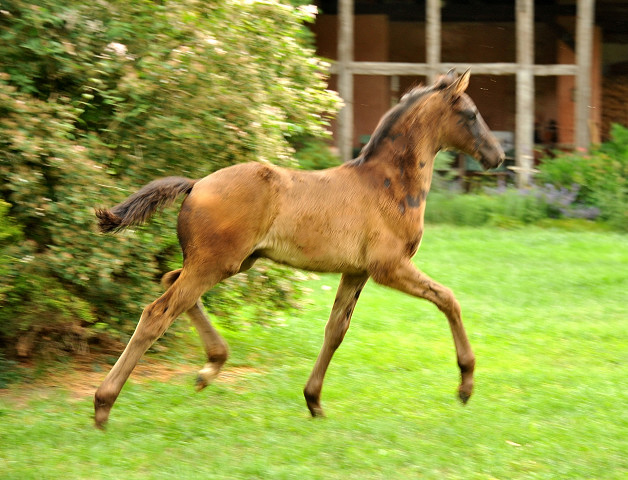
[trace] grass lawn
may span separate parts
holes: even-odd
[[[332,362],[322,394],[327,419],[310,419],[301,392],[322,342],[324,326],[339,278],[327,274],[310,283],[312,302],[279,326],[224,333],[233,351],[225,377],[199,394],[192,389],[196,370],[203,362],[199,343],[190,344],[197,359],[169,381],[143,381],[136,376],[124,387],[104,433],[93,428],[91,396],[78,397],[64,388],[37,388],[15,385],[0,395],[0,479],[413,479],[628,479],[628,236],[612,233],[570,232],[535,229],[508,230],[429,226],[415,262],[430,276],[453,289],[462,306],[465,325],[477,358],[475,394],[465,407],[456,400],[458,375],[453,344],[445,317],[429,303],[368,283],[356,308],[351,329]]]

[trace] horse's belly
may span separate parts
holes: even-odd
[[[329,238],[306,236],[299,238],[279,238],[269,239],[260,245],[256,252],[259,255],[277,262],[305,270],[321,272],[356,273],[364,271],[365,267],[359,245],[353,242],[340,241],[345,235],[340,235],[333,239]]]

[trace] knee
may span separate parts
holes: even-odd
[[[443,287],[442,291],[438,295],[441,301],[439,306],[440,310],[444,313],[450,318],[461,318],[461,308],[459,303],[450,289]]]
[[[330,348],[334,351],[339,347],[343,340],[345,335],[349,328],[350,324],[352,309],[350,308],[339,321],[335,322],[332,324],[328,323],[325,330],[325,335],[329,342]]]
[[[111,407],[117,398],[117,394],[112,390],[102,386],[94,393],[94,406],[98,409],[102,408]]]
[[[152,342],[156,340],[163,335],[169,324],[167,315],[169,307],[159,300],[157,300],[145,308],[140,319],[140,323],[144,328],[140,331],[142,331],[146,339]],[[140,332],[139,328],[135,331]]]
[[[347,330],[347,329],[339,325],[333,327],[327,326],[325,332],[325,336],[328,340],[329,348],[333,351],[337,350],[341,343]]]
[[[461,317],[461,307],[459,303],[452,293],[451,296],[449,303],[449,308],[452,315],[459,318]]]

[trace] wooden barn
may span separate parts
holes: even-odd
[[[349,159],[367,140],[382,114],[410,88],[452,68],[462,71],[471,67],[472,80],[469,92],[491,128],[498,133],[511,150],[519,184],[528,184],[534,163],[535,151],[541,148],[582,148],[605,139],[613,122],[628,125],[628,0],[317,0],[319,14],[312,28],[316,36],[318,54],[333,60],[330,87],[338,91],[346,104],[333,127],[336,142],[344,160]]]

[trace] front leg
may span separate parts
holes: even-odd
[[[391,287],[419,298],[427,299],[436,305],[447,317],[453,337],[457,355],[457,360],[461,374],[461,384],[459,388],[459,396],[463,404],[467,402],[473,392],[473,375],[475,364],[475,359],[462,322],[460,306],[451,290],[436,282],[415,267],[413,263],[408,259],[395,264],[385,264],[379,263],[374,265],[371,274],[377,283]]]
[[[341,343],[349,327],[352,314],[362,289],[368,279],[368,275],[364,274],[358,275],[351,275],[343,274],[340,283],[329,319],[325,328],[324,342],[315,365],[304,390],[304,395],[309,409],[312,416],[324,416],[320,403],[320,395],[326,371],[334,353]]]

